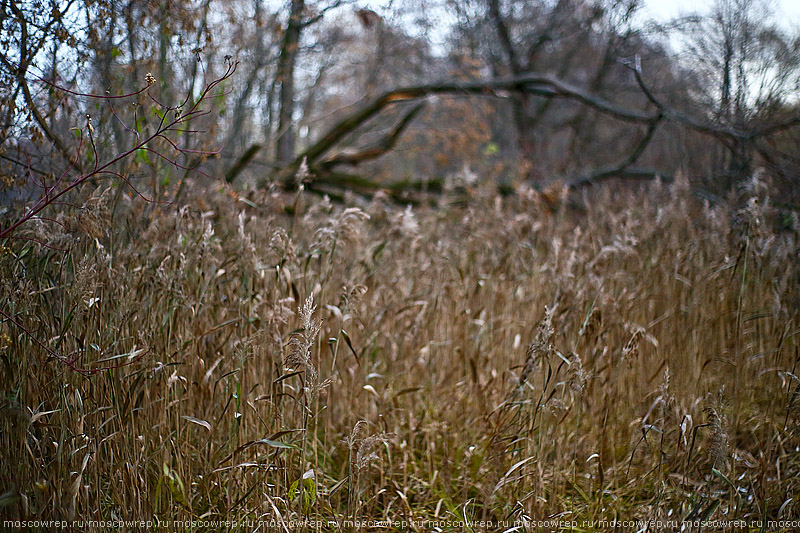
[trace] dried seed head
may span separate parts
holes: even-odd
[[[305,301],[302,306],[298,309],[298,313],[302,320],[306,338],[313,341],[317,337],[321,325],[320,321],[313,319],[313,314],[316,310],[316,306],[313,301],[313,293]]]
[[[542,359],[550,356],[554,349],[550,341],[554,333],[554,329],[552,324],[552,320],[556,305],[552,306],[545,306],[545,311],[544,316],[539,324],[536,338],[533,343],[528,346],[525,363],[519,379],[519,387],[516,392],[520,393],[529,376],[534,369],[537,362]]]
[[[343,440],[349,448],[351,457],[351,468],[357,473],[369,466],[373,461],[380,459],[375,449],[379,444],[388,442],[397,435],[384,432],[361,437],[370,423],[362,419],[355,424],[349,436]]]
[[[583,367],[581,359],[577,353],[573,352],[569,360],[570,362],[570,366],[569,383],[572,390],[579,394],[583,393],[588,377]]]
[[[356,242],[361,235],[363,228],[363,222],[369,219],[369,215],[359,208],[353,207],[344,210],[336,219],[333,225],[337,238],[345,242]]]
[[[396,214],[392,219],[391,223],[393,228],[393,232],[400,234],[402,237],[410,239],[417,239],[420,235],[420,227],[410,204],[405,210]]]
[[[283,324],[287,324],[293,313],[293,308],[295,301],[293,297],[289,297],[281,299],[272,306],[270,317],[275,323]]]
[[[367,467],[373,462],[380,458],[374,450],[379,444],[388,443],[392,435],[387,433],[380,433],[371,435],[361,440],[356,454],[355,463],[356,470],[359,472]]]
[[[570,406],[560,398],[555,397],[551,399],[545,404],[544,408],[549,412],[555,416],[560,417],[570,409]]]
[[[95,239],[101,239],[105,234],[105,230],[110,227],[110,213],[107,205],[110,188],[100,189],[96,189],[83,205],[75,218],[77,230]]]
[[[712,405],[708,406],[705,410],[711,432],[710,438],[709,453],[713,463],[713,467],[723,471],[727,467],[727,463],[729,450],[729,440],[727,430],[727,419],[724,413],[724,387],[719,392]]]
[[[99,284],[98,274],[96,266],[96,262],[92,261],[89,256],[84,256],[75,268],[73,290],[78,300],[83,301],[87,300],[93,296]]]
[[[296,173],[295,174],[295,179],[299,190],[303,190],[304,185],[302,185],[312,177],[308,164],[306,156],[304,157],[300,164]]]
[[[639,355],[639,347],[641,339],[644,334],[644,330],[636,326],[631,337],[622,349],[620,361],[628,359],[629,363]]]
[[[356,453],[358,444],[363,440],[360,437],[362,430],[366,428],[368,424],[367,420],[360,419],[354,426],[349,437],[345,439],[346,442],[354,454]]]
[[[334,231],[331,227],[326,226],[320,228],[315,231],[312,247],[325,253],[329,253],[332,249],[334,243],[336,239],[336,235]]]
[[[368,288],[365,285],[359,284],[349,289],[347,286],[343,286],[339,301],[339,307],[343,313],[352,313],[364,296],[368,292]]]
[[[250,235],[245,229],[247,221],[246,220],[246,216],[244,210],[238,214],[238,233],[245,253],[251,260],[255,261],[256,251],[255,244],[254,244]]]
[[[298,314],[302,321],[303,325],[302,331],[294,334],[289,343],[291,350],[286,359],[286,364],[295,368],[303,368],[305,375],[305,381],[304,385],[308,393],[313,396],[329,384],[329,379],[320,384],[318,372],[312,361],[311,350],[317,340],[322,322],[312,317],[316,307],[313,302],[313,295],[310,295],[298,310]]]

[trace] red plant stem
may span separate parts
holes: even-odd
[[[140,140],[133,148],[123,152],[104,164],[100,166],[95,156],[95,168],[91,171],[78,177],[60,191],[54,193],[55,189],[72,167],[71,165],[59,178],[54,185],[46,190],[44,195],[33,205],[29,211],[5,229],[0,230],[0,239],[10,238],[17,229],[66,194],[91,178],[103,174],[110,174],[121,177],[118,173],[111,171],[110,167],[127,158],[140,149],[156,153],[171,163],[179,167],[184,168],[146,145],[158,138],[163,138],[165,132],[191,120],[195,116],[202,116],[208,113],[200,111],[198,107],[215,87],[231,76],[235,70],[237,64],[233,62],[222,76],[207,85],[197,100],[187,112],[167,123],[165,121],[168,112],[172,111],[177,108],[166,108],[158,126],[155,132],[144,140]],[[123,180],[130,186],[128,179]],[[94,149],[93,140],[91,143]]]

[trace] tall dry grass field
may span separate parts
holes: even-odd
[[[733,207],[703,205],[683,186],[654,186],[645,191],[595,190],[575,199],[583,207],[550,213],[530,189],[504,199],[480,188],[467,202],[443,196],[442,205],[404,209],[380,198],[337,206],[313,196],[263,193],[240,197],[230,190],[204,191],[177,207],[130,201],[102,188],[86,195],[84,209],[50,213],[64,224],[29,225],[24,234],[62,250],[18,240],[5,243],[0,261],[2,276],[0,463],[0,510],[3,520],[95,520],[86,530],[103,530],[103,520],[160,520],[163,530],[499,530],[605,530],[600,520],[703,520],[788,521],[800,519],[799,240],[798,221],[776,219],[765,186],[754,182]],[[562,520],[549,528],[535,521]]]

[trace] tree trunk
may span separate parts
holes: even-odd
[[[225,153],[231,155],[235,154],[239,149],[239,145],[245,143],[247,137],[244,131],[245,120],[247,117],[247,105],[250,98],[262,72],[264,65],[268,59],[267,52],[264,47],[263,37],[258,34],[255,46],[254,61],[248,74],[243,89],[238,98],[234,107],[232,123],[228,137],[225,143]],[[254,14],[253,18],[257,21],[261,21],[262,5],[262,0],[254,0]]]
[[[168,53],[170,42],[170,38],[168,20],[168,11],[166,2],[165,1],[160,4],[160,14],[161,20],[159,28],[159,61],[160,93],[159,97],[162,105],[172,105],[170,91],[171,74],[168,62]]]
[[[277,148],[277,159],[280,164],[287,165],[293,161],[295,150],[295,133],[293,125],[294,99],[295,95],[294,81],[294,73],[296,60],[302,28],[302,15],[305,8],[305,0],[291,0],[291,11],[284,37],[277,68],[277,79],[280,84],[279,105],[279,118]]]

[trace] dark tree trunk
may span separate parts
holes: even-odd
[[[294,75],[296,60],[302,28],[303,28],[302,17],[305,6],[305,0],[291,0],[291,12],[284,37],[277,68],[277,79],[280,83],[279,104],[279,117],[277,145],[277,159],[280,164],[285,165],[289,164],[294,160],[295,146],[295,133],[293,123],[294,101],[295,96]]]

